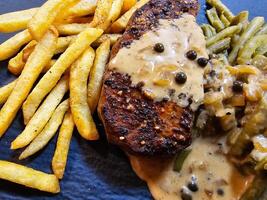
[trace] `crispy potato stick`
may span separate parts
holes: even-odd
[[[218,41],[223,39],[229,37],[233,36],[234,34],[240,32],[241,28],[241,27],[237,25],[238,26],[231,26],[225,29],[213,36],[207,39],[206,45],[208,46],[208,47],[212,45]]]
[[[116,42],[122,35],[120,34],[103,34],[101,37],[94,42],[92,43],[92,47],[97,47],[106,40],[109,39],[112,47]]]
[[[258,35],[254,37],[251,38],[244,46],[239,52],[238,58],[237,61],[238,64],[250,64],[251,62],[252,56],[254,52],[255,52],[257,48],[263,45],[267,45],[267,34],[263,35]]]
[[[123,0],[113,0],[112,4],[108,17],[106,19],[103,23],[98,25],[97,27],[103,29],[105,31],[116,19],[117,21],[117,19],[120,15],[123,4]]]
[[[60,104],[57,108],[53,114],[51,118],[42,131],[31,143],[22,153],[19,158],[21,160],[26,158],[34,154],[44,148],[53,137],[56,133],[63,120],[65,114],[69,108],[69,100],[66,100]]]
[[[68,83],[69,79],[67,75],[65,75],[59,82],[56,86],[50,93],[36,112],[30,120],[22,133],[13,141],[11,145],[11,149],[16,149],[25,147],[27,145],[42,131],[46,124],[49,120],[54,112],[57,106],[59,105],[65,94],[68,90]]]
[[[102,82],[103,77],[106,66],[106,65],[108,61],[110,50],[110,40],[107,40],[101,44],[96,51],[96,57],[94,61],[94,64],[90,73],[90,77],[88,87],[88,101],[89,107],[92,113],[94,113],[95,110],[98,102],[101,90]]]
[[[59,37],[57,43],[55,54],[58,54],[64,52],[75,38],[77,37],[75,36],[67,36],[65,37]]]
[[[52,168],[55,175],[60,179],[64,178],[63,177],[67,161],[67,159],[70,143],[74,128],[74,122],[70,111],[68,112],[67,112],[65,116],[61,127],[60,130],[58,138],[57,143],[56,149],[52,160]]]
[[[124,13],[131,9],[137,2],[137,0],[124,0],[122,9],[122,13]]]
[[[26,30],[17,34],[4,42],[0,45],[0,61],[7,59],[13,56],[19,51],[21,47],[27,43],[32,39],[30,34],[28,30]]]
[[[16,84],[17,80],[15,80],[10,83],[0,88],[0,105],[5,103],[8,98],[13,90]]]
[[[141,0],[139,1],[129,10],[116,21],[112,24],[111,29],[111,31],[115,33],[119,33],[123,31],[125,29],[127,25],[129,20],[133,14],[137,9],[141,7],[149,1],[150,0]]]
[[[234,14],[220,1],[222,0],[207,0],[207,3],[211,5],[211,6],[216,8],[218,10],[220,14],[224,14],[227,19],[231,22],[234,17]]]
[[[101,24],[104,23],[107,18],[108,18],[112,4],[113,0],[98,0],[97,2],[97,6],[95,12],[93,20],[90,24],[91,27],[96,27]]]
[[[39,76],[43,68],[49,61],[52,57],[56,46],[57,34],[53,31],[49,30],[45,35],[42,40],[38,43],[35,49],[29,58],[22,73],[18,79],[17,83],[7,101],[2,108],[0,112],[0,137],[3,135],[12,122],[23,102],[27,97],[34,83]]]
[[[40,171],[35,170],[21,165],[5,161],[0,161],[0,179],[6,180],[32,188],[47,192],[54,193],[59,193],[60,191],[60,187],[59,182],[56,176],[51,174],[47,174]]]
[[[89,28],[92,26],[88,23],[83,24],[77,23],[72,23],[70,24],[65,24],[57,25],[56,27],[60,35],[76,35],[80,33],[88,28]]]
[[[56,63],[52,67],[42,78],[36,86],[28,97],[23,106],[23,110],[24,118],[26,122],[30,120],[33,115],[43,99],[52,89],[56,84],[62,75],[80,55],[87,49],[89,45],[97,39],[104,32],[100,29],[96,29],[92,28],[84,31],[78,35],[76,39],[58,59]]]
[[[94,13],[96,6],[97,0],[80,0],[77,4],[69,8],[64,14],[64,16],[73,16],[77,17],[82,16],[86,16]]]
[[[88,140],[97,140],[99,137],[98,133],[89,108],[87,98],[87,84],[90,71],[94,61],[95,55],[94,51],[91,47],[82,54],[82,55],[72,66],[70,72],[70,104],[71,110],[73,117],[73,119],[79,132],[82,137]]]
[[[28,25],[28,28],[33,38],[39,41],[52,24],[56,18],[59,13],[66,7],[70,4],[71,4],[77,1],[78,0],[49,0],[43,4],[38,10],[31,20],[30,21]]]
[[[43,69],[42,73],[45,73],[43,74],[48,73],[46,72],[50,70],[49,69],[55,64],[57,60],[55,59],[54,59],[50,60],[50,61]]]
[[[3,33],[11,32],[20,31],[18,30],[26,29],[28,24],[28,23],[35,13],[37,12],[38,8],[34,8],[30,9],[24,10],[8,13],[0,15],[0,32],[5,32]]]
[[[233,64],[235,61],[239,51],[242,46],[252,37],[258,32],[264,23],[264,18],[262,17],[255,17],[249,24],[247,28],[245,29],[229,55],[228,59],[231,64]]]
[[[8,66],[8,70],[13,74],[17,76],[20,75],[30,54],[31,54],[34,49],[34,48],[37,44],[38,43],[34,40],[33,40],[25,46],[23,50],[18,53],[15,57],[9,60]],[[27,60],[26,57],[26,53],[27,55]],[[30,51],[32,52],[29,52]]]

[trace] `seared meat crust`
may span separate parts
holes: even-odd
[[[132,85],[131,78],[129,75],[120,73],[113,70],[107,69],[105,73],[103,86],[98,109],[99,115],[104,125],[109,142],[119,145],[123,149],[130,153],[146,155],[173,155],[191,144],[191,131],[194,113],[189,107],[185,108],[180,107],[175,103],[170,101],[164,100],[160,102],[155,102],[145,96],[142,92],[142,84]],[[117,52],[122,48],[129,46],[133,40],[138,40],[144,33],[157,27],[159,19],[175,19],[180,17],[182,13],[187,12],[193,15],[197,14],[199,5],[197,0],[152,0],[135,12],[130,21],[124,34],[113,47],[111,55],[111,59],[116,56]]]

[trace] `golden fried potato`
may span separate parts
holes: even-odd
[[[21,154],[19,158],[21,160],[26,158],[34,154],[44,148],[56,133],[63,120],[65,114],[69,108],[69,100],[66,100],[60,104],[56,109],[51,118],[42,131],[30,144]]]
[[[0,61],[7,59],[13,56],[19,51],[21,47],[31,41],[32,38],[28,30],[26,30],[17,34],[4,42],[0,45]]]
[[[88,140],[98,140],[99,136],[88,105],[87,96],[87,84],[90,71],[94,61],[95,55],[94,51],[91,47],[86,50],[83,54],[72,66],[70,72],[70,104],[71,110],[75,124],[79,132],[82,137]]]
[[[16,84],[17,80],[15,80],[10,83],[0,88],[0,105],[4,104],[10,95],[14,88]]]
[[[17,81],[17,83],[9,97],[4,105],[0,111],[0,137],[3,135],[10,125],[15,117],[22,104],[27,97],[32,87],[42,71],[44,66],[48,63],[54,54],[55,46],[56,48],[57,34],[53,31],[49,30],[38,44],[29,58],[20,76]]]
[[[51,174],[47,174],[24,166],[9,162],[5,161],[0,161],[0,179],[6,180],[32,188],[47,192],[54,193],[59,193],[60,191],[60,187],[59,182],[56,176]]]
[[[131,9],[137,2],[137,0],[124,0],[122,9],[122,13],[124,13]]]
[[[60,179],[64,178],[63,177],[67,161],[67,159],[70,143],[74,128],[74,122],[70,111],[68,112],[67,112],[65,116],[61,127],[60,130],[58,138],[57,143],[56,149],[52,160],[52,168],[55,175]]]
[[[86,30],[79,34],[75,40],[67,49],[58,59],[57,61],[52,67],[42,78],[30,94],[26,100],[23,105],[23,112],[26,123],[33,115],[44,98],[52,89],[56,84],[62,75],[81,54],[87,49],[90,44],[100,37],[103,32],[101,29],[96,29],[92,28]]]
[[[92,68],[90,73],[90,77],[88,87],[88,103],[91,111],[93,114],[95,110],[98,102],[101,91],[102,81],[107,62],[108,62],[109,55],[110,51],[110,40],[107,40],[101,44],[96,51],[96,56],[93,67]]]

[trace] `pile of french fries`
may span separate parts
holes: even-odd
[[[104,71],[108,61],[111,47],[121,35],[135,10],[145,4],[148,0],[97,0],[48,0],[40,7],[0,15],[0,32],[5,33],[21,31],[0,45],[0,61],[9,59],[8,70],[17,77],[14,81],[0,88],[0,137],[2,137],[10,126],[18,112],[22,108],[24,118],[25,128],[11,144],[11,149],[25,148],[18,159],[24,159],[43,149],[59,130],[57,143],[52,163],[53,174],[48,174],[16,164],[5,161],[0,161],[0,178],[33,188],[52,193],[60,192],[59,179],[63,178],[70,144],[73,132],[75,126],[82,137],[88,140],[97,140],[99,136],[92,115],[95,111],[99,99]]]

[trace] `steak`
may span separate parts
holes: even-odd
[[[101,95],[98,107],[98,113],[104,125],[108,141],[119,146],[124,150],[132,154],[151,155],[172,155],[177,153],[191,144],[192,137],[191,132],[194,117],[194,113],[190,107],[181,107],[174,102],[164,99],[161,101],[154,101],[146,96],[142,91],[143,84],[133,84],[130,75],[119,72],[113,69],[107,68],[105,73]],[[197,15],[199,7],[197,0],[151,0],[135,12],[131,18],[123,35],[112,48],[111,61],[122,48],[128,48],[134,40],[139,40],[142,35],[158,26],[160,19],[179,19],[183,13],[188,13],[195,16]]]

